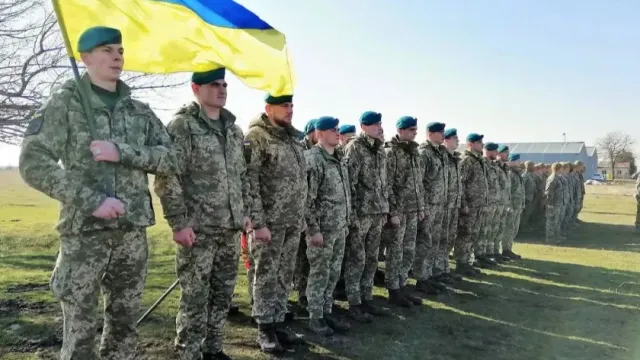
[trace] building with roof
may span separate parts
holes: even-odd
[[[587,147],[584,142],[525,142],[521,143],[501,142],[497,143],[509,145],[510,153],[519,153],[521,161],[531,161],[538,163],[551,164],[555,162],[569,162],[582,161],[585,165],[585,171],[584,178],[589,179],[598,172],[597,152],[594,147]],[[463,144],[459,147],[463,150],[467,147]]]
[[[611,162],[603,161],[598,164],[598,173],[602,174],[604,178],[609,180],[615,177],[615,179],[628,179],[632,178],[631,167],[631,162],[616,162],[612,174]]]

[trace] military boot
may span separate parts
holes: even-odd
[[[461,281],[463,280],[462,276],[454,272],[448,272],[443,274],[448,277],[449,277],[455,281]]]
[[[201,360],[233,360],[229,356],[224,353],[225,352],[219,351],[221,352],[213,353],[202,353],[201,356]]]
[[[485,254],[477,256],[477,258],[480,264],[483,265],[487,266],[489,268],[496,267],[498,264],[495,260],[490,257],[490,255]]]
[[[472,277],[476,277],[477,275],[476,271],[474,270],[472,266],[467,264],[461,263],[462,264],[458,264],[455,270],[455,273],[462,276]]]
[[[317,335],[322,336],[331,336],[335,333],[334,332],[332,328],[328,326],[324,319],[320,318],[322,319],[310,319],[307,328],[312,332]]]
[[[284,351],[284,349],[278,340],[275,332],[273,322],[268,324],[258,324],[258,333],[257,342],[259,343],[261,350],[266,353],[273,353],[280,352]]]
[[[519,255],[510,250],[504,250],[502,253],[502,255],[510,258],[514,260],[520,260],[522,257]]]
[[[342,320],[338,317],[332,314],[324,314],[324,319],[327,325],[331,328],[336,332],[340,333],[344,333],[350,330],[350,324],[347,322]]]
[[[389,310],[383,307],[374,304],[372,300],[362,300],[362,302],[363,310],[368,313],[375,316],[382,316],[389,315]]]
[[[427,281],[425,280],[418,280],[416,284],[416,289],[421,292],[430,295],[436,295],[440,294],[440,292],[437,288]]]
[[[239,313],[239,306],[237,304],[231,303],[229,307],[228,314],[229,315],[235,315]]]
[[[276,336],[279,342],[284,345],[289,345],[304,344],[305,342],[303,339],[288,329],[284,322],[275,323],[274,329]]]
[[[442,292],[446,292],[447,291],[447,287],[436,279],[437,278],[431,277],[426,280],[427,282],[428,283],[435,287],[440,291]]]
[[[441,273],[438,275],[433,277],[433,279],[439,283],[444,284],[452,285],[454,284],[454,280],[445,273]]]
[[[348,311],[348,315],[355,320],[359,322],[365,323],[369,323],[372,322],[373,318],[371,314],[367,313],[364,309],[362,305],[350,305]]]
[[[409,308],[413,308],[413,303],[406,298],[400,291],[399,289],[388,289],[389,297],[389,303],[399,307]]]
[[[298,297],[298,305],[302,308],[306,309],[308,305],[308,301],[306,296],[302,295]]]
[[[379,286],[381,287],[385,285],[385,272],[380,269],[377,269],[374,275],[374,285]]]
[[[404,297],[416,306],[422,305],[423,304],[422,299],[412,295],[406,288],[407,287],[402,287],[401,286],[400,291]]]

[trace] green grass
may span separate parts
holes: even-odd
[[[632,230],[635,213],[632,184],[622,186],[590,187],[581,219],[586,223],[560,246],[549,246],[534,238],[520,239],[514,250],[523,255],[524,260],[503,266],[474,281],[466,281],[456,285],[449,294],[425,300],[423,309],[393,310],[392,316],[377,319],[372,326],[356,326],[348,336],[328,340],[314,337],[305,332],[302,320],[294,325],[309,339],[309,345],[286,357],[301,359],[474,359],[538,360],[567,359],[640,359],[640,286],[637,280],[640,270],[640,243]],[[55,261],[57,236],[53,228],[58,214],[58,204],[24,185],[15,171],[0,172],[0,350],[0,360],[54,359],[59,347],[61,313],[46,285]],[[174,248],[167,225],[159,216],[158,225],[148,230],[152,252],[149,275],[143,301],[146,310],[175,279],[173,258]],[[179,290],[175,290],[141,327],[141,345],[145,359],[174,359],[172,343]],[[263,359],[255,343],[256,329],[250,324],[244,267],[240,268],[235,300],[241,307],[242,316],[231,318],[226,327],[225,349],[235,359]],[[377,295],[386,295],[384,289],[376,288]],[[18,330],[10,330],[11,325],[19,325]]]

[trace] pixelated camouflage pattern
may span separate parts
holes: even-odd
[[[501,192],[499,172],[501,170],[496,162],[485,157],[484,159],[486,166],[486,172],[488,188],[488,202],[491,204],[502,204],[503,199],[503,195]]]
[[[522,215],[521,221],[524,227],[530,230],[531,224],[530,225],[532,215],[535,211],[536,203],[537,194],[538,190],[536,182],[537,182],[535,174],[526,170],[522,176],[522,181],[524,190],[525,198],[524,209]]]
[[[462,194],[463,190],[462,187],[461,164],[461,154],[458,152],[452,152],[446,151],[446,167],[448,171],[448,187],[447,206],[450,208],[461,208],[462,199]]]
[[[411,142],[401,141],[396,134],[390,141],[385,144],[387,173],[389,205],[389,216],[397,216],[403,213],[409,213],[423,211],[425,207],[424,198],[424,192],[422,180],[423,173],[422,164],[419,157],[418,146],[417,142]]]
[[[249,216],[249,182],[246,175],[246,165],[244,157],[244,136],[241,129],[235,123],[235,116],[226,109],[222,109],[219,120],[210,120],[196,102],[180,108],[168,125],[168,131],[178,152],[179,174],[171,176],[155,176],[154,189],[160,199],[165,216],[173,231],[179,231],[189,226],[198,232],[211,232],[215,229],[242,229],[244,217]]]
[[[433,143],[428,140],[419,146],[419,151],[422,162],[422,166],[424,174],[423,179],[423,186],[425,194],[425,202],[427,205],[446,204],[448,193],[448,172],[445,164],[446,150],[444,146]]]
[[[498,169],[497,173],[499,186],[498,190],[500,195],[499,203],[505,206],[511,207],[511,183],[509,175],[510,170],[507,164],[497,159],[494,163]]]
[[[488,187],[487,166],[480,153],[477,153],[467,148],[461,156],[460,167],[460,173],[462,190],[461,207],[476,208],[482,207],[486,205],[488,201]]]
[[[389,210],[386,159],[386,155],[383,146],[383,142],[378,139],[371,138],[364,133],[362,133],[352,141],[348,143],[344,150],[344,160],[348,167],[351,190],[351,202],[353,209],[354,219],[367,215],[387,214]]]
[[[196,244],[192,248],[178,247],[176,258],[176,271],[178,275],[181,292],[179,308],[176,320],[176,327],[177,333],[176,344],[180,350],[181,358],[198,359],[201,352],[217,353],[222,350],[222,344],[225,323],[235,286],[238,266],[238,258],[240,251],[240,231],[231,229],[212,229],[211,234],[197,233]]]
[[[552,240],[556,239],[560,234],[560,217],[562,213],[564,203],[563,192],[563,185],[558,174],[551,174],[547,179],[544,193],[546,208],[546,231],[547,239]]]
[[[90,92],[88,101],[94,117],[97,139],[91,137],[75,80],[70,79],[54,90],[51,96],[34,116],[22,142],[19,164],[20,174],[28,185],[59,201],[62,205],[57,230],[65,234],[79,234],[83,232],[128,227],[147,227],[155,224],[155,216],[148,185],[147,173],[160,174],[175,174],[177,170],[176,156],[171,146],[171,140],[163,124],[147,105],[131,98],[129,86],[119,81],[117,85],[120,96],[112,114],[94,92]],[[103,220],[91,215],[107,197],[105,191],[105,173],[117,198],[124,203],[125,214],[115,219]],[[115,143],[120,152],[120,163],[95,162],[89,147],[92,140],[106,140]],[[82,79],[90,88],[90,81],[86,73]],[[62,161],[62,168],[57,162]]]
[[[295,138],[297,131],[294,127],[281,127],[273,125],[264,112],[250,123],[249,130],[245,137],[249,161],[247,165],[247,176],[250,182],[251,214],[254,230],[266,226],[292,226],[304,228],[304,213],[306,204],[307,186],[306,165],[302,148]]]

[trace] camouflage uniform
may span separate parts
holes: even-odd
[[[544,230],[546,222],[546,208],[545,189],[547,180],[547,176],[544,174],[536,174],[536,188],[537,204],[536,209],[533,216],[533,221],[536,230]]]
[[[636,231],[640,231],[640,176],[638,176],[636,180],[636,186],[635,197],[637,204],[637,208],[636,219],[635,223]]]
[[[511,196],[510,197],[510,206],[511,210],[508,215],[507,226],[502,244],[503,251],[512,251],[513,243],[517,235],[520,226],[521,218],[525,205],[525,191],[523,179],[520,174],[520,170],[516,167],[512,167],[509,172]]]
[[[566,237],[568,232],[568,222],[570,211],[572,207],[571,201],[572,193],[571,183],[569,178],[569,174],[560,174],[559,178],[561,182],[563,190],[562,195],[563,200],[563,204],[559,216],[559,223],[561,236]]]
[[[61,359],[97,359],[94,339],[97,328],[95,313],[101,288],[104,295],[105,310],[100,353],[101,359],[134,359],[137,353],[136,319],[139,314],[139,305],[146,277],[148,253],[146,227],[156,224],[148,184],[148,173],[173,175],[177,170],[175,154],[171,148],[171,141],[164,126],[148,106],[130,97],[130,89],[122,81],[117,83],[118,97],[111,112],[95,91],[89,91],[87,99],[94,117],[97,137],[114,143],[120,151],[119,163],[95,162],[89,147],[91,138],[75,79],[70,79],[54,90],[50,98],[34,116],[25,132],[21,150],[19,166],[21,175],[27,184],[62,203],[57,229],[61,236],[58,258],[51,279],[51,288],[63,311],[64,323]],[[105,199],[105,172],[116,197],[125,205],[125,214],[115,219],[103,220],[91,215]],[[81,80],[90,88],[89,76],[85,74]]]
[[[418,236],[416,246],[416,256],[413,269],[419,281],[423,281],[437,274],[433,274],[439,246],[445,246],[446,232],[443,228],[447,202],[448,190],[448,172],[445,164],[446,148],[441,145],[436,145],[428,140],[419,146],[420,155],[423,166],[423,186],[425,193],[425,219],[418,224]]]
[[[563,185],[558,176],[560,174],[551,174],[547,180],[545,189],[546,219],[546,236],[547,242],[553,242],[557,240],[560,234],[560,218],[563,205]]]
[[[235,116],[225,109],[221,110],[220,119],[212,120],[202,111],[200,106],[195,102],[180,108],[167,128],[175,147],[179,149],[178,162],[181,170],[174,176],[157,176],[155,180],[155,191],[160,198],[166,219],[175,233],[191,226],[196,234],[196,243],[192,248],[178,247],[176,257],[176,267],[181,289],[180,305],[176,321],[177,333],[176,344],[185,360],[199,358],[200,353],[216,353],[222,351],[223,328],[235,286],[240,245],[240,238],[244,218],[249,216],[249,185],[246,175],[246,166],[243,154],[243,132],[235,123]]]
[[[306,292],[308,303],[307,309],[311,319],[322,319],[323,315],[332,313],[333,299],[333,291],[338,281],[345,249],[345,243],[351,210],[351,192],[347,167],[339,158],[338,154],[331,155],[320,146],[315,146],[305,153],[308,170],[308,189],[306,219],[308,228],[306,236],[310,237],[319,232],[323,237],[323,247],[307,247],[306,252],[310,267],[309,277]]]
[[[446,164],[448,172],[448,178],[447,207],[445,217],[444,226],[446,234],[445,241],[445,245],[440,247],[436,267],[442,269],[446,273],[450,272],[449,263],[449,255],[453,249],[455,244],[458,232],[459,212],[461,207],[462,189],[462,185],[460,173],[460,153],[456,152],[452,153],[448,151],[446,153]]]
[[[271,243],[257,242],[254,236],[249,237],[250,259],[253,266],[253,302],[252,315],[258,324],[283,323],[286,314],[289,293],[291,289],[300,234],[304,229],[304,215],[307,192],[306,167],[302,146],[295,139],[297,132],[292,126],[282,127],[273,125],[266,115],[262,114],[251,122],[248,132],[245,137],[245,145],[248,149],[244,157],[249,159],[247,167],[247,176],[250,182],[251,214],[253,228],[257,230],[265,226],[271,231]]]
[[[377,265],[378,253],[382,227],[386,220],[389,209],[386,173],[386,157],[383,147],[383,143],[377,139],[373,139],[362,133],[345,147],[345,160],[348,166],[351,192],[354,231],[350,231],[345,252],[346,257],[344,271],[346,294],[350,305],[360,305],[363,300],[367,301],[372,300],[373,281]]]
[[[498,173],[500,170],[495,162],[485,158],[486,171],[488,188],[487,197],[487,205],[481,230],[481,234],[479,237],[474,249],[476,257],[480,255],[489,255],[493,254],[494,246],[494,240],[495,230],[498,225],[498,207],[501,200],[500,186],[499,182]]]
[[[573,187],[573,211],[571,215],[571,225],[573,226],[577,225],[578,221],[578,215],[581,209],[582,200],[583,194],[583,186],[580,178],[580,174],[577,172],[572,172],[574,186]]]
[[[480,232],[483,223],[488,202],[488,187],[487,166],[480,153],[467,149],[462,155],[460,163],[460,173],[462,190],[461,205],[462,209],[460,213],[459,224],[459,233],[454,250],[454,257],[457,264],[473,264],[474,245],[479,246]]]
[[[306,254],[307,250],[306,234],[303,232],[300,239],[294,275],[294,282],[296,289],[300,294],[304,294],[306,292],[310,268],[310,264]],[[301,142],[303,148],[306,152],[314,147],[313,142],[306,136]]]
[[[502,251],[502,244],[504,239],[508,236],[507,227],[507,220],[511,214],[511,183],[509,174],[510,170],[506,164],[499,160],[495,160],[494,164],[497,168],[498,182],[498,188],[499,198],[495,218],[495,222],[492,239],[493,239],[493,243],[491,243],[491,239],[488,240],[486,252],[489,254],[500,254]]]
[[[418,213],[424,211],[424,193],[422,181],[422,172],[417,142],[400,141],[397,135],[386,144],[387,162],[387,172],[389,191],[389,217],[398,217],[400,221],[399,226],[390,228],[390,237],[387,243],[386,270],[385,280],[387,289],[397,290],[405,286],[408,278],[408,273],[412,266],[415,254],[418,218]]]
[[[531,223],[533,219],[532,216],[535,212],[536,200],[536,190],[537,192],[536,183],[536,175],[533,173],[526,170],[522,176],[525,198],[524,209],[522,214],[521,219],[522,228],[526,230],[531,230]]]
[[[579,180],[579,184],[581,195],[576,216],[576,221],[578,215],[581,211],[583,207],[586,190],[585,192],[585,184],[584,175],[581,171],[580,173],[578,173]]]

